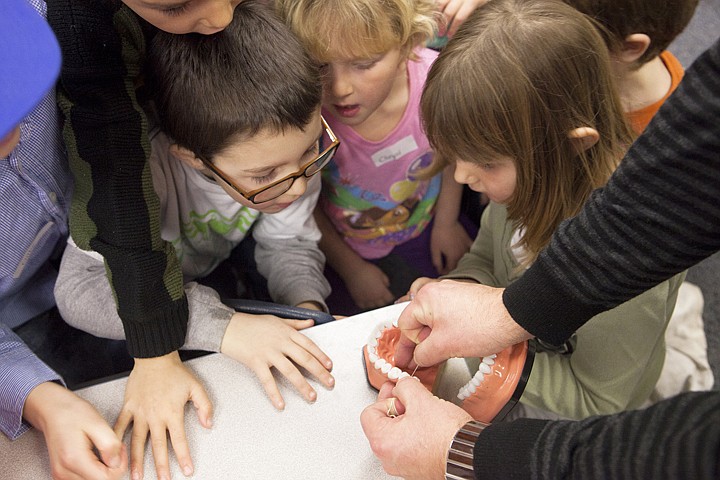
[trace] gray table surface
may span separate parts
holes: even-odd
[[[287,406],[283,412],[275,411],[255,375],[243,365],[220,354],[214,354],[188,361],[188,365],[204,384],[214,404],[214,426],[210,431],[201,427],[192,408],[188,405],[185,423],[191,453],[195,467],[194,479],[394,479],[384,472],[380,463],[374,456],[362,431],[359,419],[361,411],[376,399],[377,393],[367,384],[360,350],[377,324],[397,317],[406,304],[399,304],[309,329],[304,331],[334,362],[335,389],[330,390],[311,379],[311,383],[319,394],[315,404],[307,404],[284,378],[277,377]],[[32,429],[12,443],[0,434],[0,477],[14,480],[50,478],[48,457],[42,434]],[[122,378],[77,391],[79,395],[91,402],[112,425],[121,407],[127,379]],[[458,386],[469,378],[463,363],[451,363],[450,370],[457,369],[451,376],[446,368],[440,396],[451,399]],[[144,465],[145,479],[156,479],[155,470],[148,444]],[[171,454],[171,474],[173,479],[185,478]],[[124,439],[129,448],[129,434]]]

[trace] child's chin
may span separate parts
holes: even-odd
[[[257,209],[262,213],[267,214],[271,214],[278,213],[284,210],[289,207],[292,203],[285,203],[281,204],[274,204],[270,206],[269,206]]]

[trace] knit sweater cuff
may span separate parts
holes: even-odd
[[[538,437],[549,421],[530,419],[521,419],[511,422],[491,424],[479,436],[474,449],[474,474],[476,479],[522,479],[531,478],[532,466],[534,456],[533,452],[537,445]]]
[[[504,305],[514,321],[535,337],[554,345],[561,345],[581,326],[588,320],[605,309],[597,306],[588,306],[576,297],[572,296],[570,290],[557,279],[539,259],[536,263],[519,278],[505,289],[503,296]]]
[[[128,353],[133,357],[138,358],[158,357],[178,350],[185,342],[189,312],[187,298],[184,294],[180,299],[170,303],[167,309],[149,312],[139,321],[123,321],[127,342]]]

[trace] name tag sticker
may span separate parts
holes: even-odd
[[[376,152],[371,157],[376,167],[378,167],[395,160],[419,148],[412,135],[408,135],[394,144]]]

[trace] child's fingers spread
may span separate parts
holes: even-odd
[[[167,431],[166,427],[162,422],[156,426],[151,428],[150,437],[151,435],[151,444],[158,480],[169,480],[170,478],[167,444]]]
[[[304,335],[301,334],[292,336],[292,341],[308,352],[313,355],[328,372],[332,370],[333,366],[332,360],[310,339]]]
[[[284,410],[285,404],[282,395],[281,395],[271,371],[266,364],[264,364],[259,366],[251,365],[251,367],[255,373],[269,398],[277,410]]]
[[[179,465],[185,476],[189,476],[193,474],[193,466],[187,441],[183,418],[178,419],[174,418],[168,429],[173,450]]]
[[[213,405],[207,394],[207,392],[199,381],[195,388],[192,389],[190,395],[190,399],[196,409],[198,417],[202,426],[206,428],[212,428]]]
[[[131,480],[139,480],[143,478],[143,470],[145,445],[148,433],[148,426],[143,422],[136,420],[133,426],[131,437]]]
[[[317,349],[319,353],[312,353],[306,349],[296,344],[293,348],[292,345],[285,354],[296,364],[302,367],[310,373],[314,377],[320,381],[326,388],[333,388],[335,383],[335,379],[330,373],[328,369],[319,362],[324,360],[319,360],[318,355],[323,353]],[[328,362],[329,358],[325,357]]]
[[[284,322],[292,327],[296,330],[302,330],[314,326],[314,321],[311,319],[300,320],[288,319],[282,319]]]
[[[307,380],[293,363],[285,357],[280,357],[274,364],[275,368],[290,381],[302,396],[309,402],[315,402],[317,398],[317,394],[313,388],[310,385]],[[295,361],[302,365],[301,363],[291,356]]]
[[[113,428],[115,434],[121,441],[123,437],[131,421],[132,421],[133,415],[131,411],[123,407]]]

